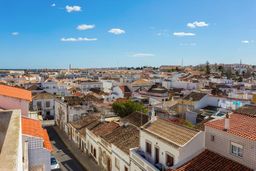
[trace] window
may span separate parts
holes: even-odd
[[[128,171],[128,167],[125,166],[124,169],[124,171]]]
[[[239,144],[232,142],[231,143],[231,154],[236,156],[239,157],[243,157],[243,146]]]
[[[159,148],[157,147],[155,147],[155,163],[159,163]]]
[[[215,136],[213,135],[211,135],[211,141],[214,142],[215,140]]]
[[[151,157],[152,151],[151,143],[147,142],[146,143],[146,153],[150,155]]]
[[[115,166],[119,171],[120,167],[120,164],[118,159],[116,157],[115,160]]]
[[[40,109],[42,108],[42,104],[41,101],[37,101],[37,108]]]
[[[171,155],[167,153],[166,156],[166,166],[170,167],[174,165],[174,159]]]
[[[97,157],[96,154],[96,149],[94,147],[93,154],[95,158]]]
[[[46,101],[46,107],[49,108],[50,106],[50,101]]]
[[[46,116],[50,116],[50,111],[46,111]]]

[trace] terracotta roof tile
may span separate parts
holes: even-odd
[[[46,130],[42,128],[41,122],[38,120],[36,120],[28,118],[22,117],[22,134],[38,137],[42,138],[44,140],[43,144],[46,149],[51,152],[53,150],[52,147],[51,142],[50,142],[48,134]]]
[[[123,118],[122,119],[123,122],[127,122],[132,124],[138,127],[139,127],[145,124],[149,121],[149,116],[143,113],[139,112],[134,112],[132,113],[127,116]]]
[[[0,85],[0,95],[6,96],[14,98],[23,99],[23,100],[32,101],[32,95],[31,91],[30,91],[23,89],[10,86],[2,85]]]
[[[226,132],[251,140],[256,141],[256,117],[255,117],[235,113],[230,115],[230,130],[229,128]],[[215,120],[205,123],[205,126],[207,126],[220,130],[224,130],[224,119],[219,119],[221,120]]]
[[[191,93],[184,97],[184,100],[198,101],[202,99],[203,97],[207,95],[208,94],[197,92],[191,92]]]
[[[131,125],[126,125],[128,126],[121,126],[113,130],[114,131],[110,133],[103,136],[101,137],[108,142],[108,143],[113,144],[126,153],[129,154],[129,150],[132,148],[138,147],[139,145],[139,131],[135,126]]]
[[[115,129],[119,127],[119,124],[118,124],[114,122],[106,122],[100,125],[100,126],[93,130],[93,133],[98,136],[101,136],[106,135],[110,133]]]
[[[235,112],[241,114],[253,116],[256,116],[256,106],[254,105],[246,105],[244,106],[243,106],[236,110]]]
[[[252,169],[250,169],[234,161],[230,160],[215,153],[208,150],[205,150],[197,156],[188,162],[181,166],[177,168],[172,170],[171,169],[168,171],[252,171]]]

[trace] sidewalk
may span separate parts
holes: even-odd
[[[59,136],[60,138],[73,155],[80,164],[88,171],[100,171],[100,167],[97,165],[95,161],[86,154],[79,150],[77,146],[70,140],[69,139],[67,135],[61,130],[56,126],[53,127],[56,132]]]

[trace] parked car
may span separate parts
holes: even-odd
[[[58,169],[60,168],[59,164],[55,157],[53,156],[51,156],[51,170]]]

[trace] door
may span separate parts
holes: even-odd
[[[159,163],[159,148],[157,147],[155,147],[155,163]]]

